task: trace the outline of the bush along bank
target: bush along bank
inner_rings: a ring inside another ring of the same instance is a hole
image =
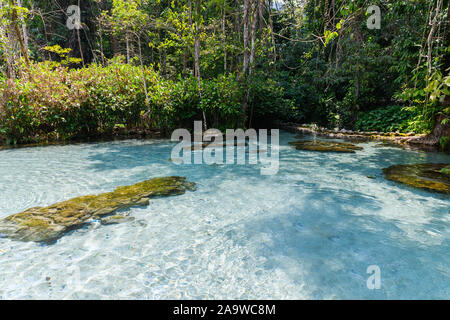
[[[70,69],[60,65],[56,66],[49,62],[34,63],[24,69],[20,78],[14,79],[0,78],[0,143],[13,144],[36,143],[121,135],[151,135],[157,131],[164,135],[179,127],[191,128],[194,120],[202,120],[204,112],[209,127],[222,128],[234,128],[240,125],[242,114],[243,84],[233,75],[221,75],[215,78],[202,80],[199,86],[197,79],[190,77],[175,80],[165,79],[150,67],[142,68],[124,63],[119,59],[113,59],[105,66],[93,64],[81,69]],[[283,98],[283,93],[276,82],[255,76],[251,89],[256,93],[250,97],[249,116],[256,120],[266,118],[265,110],[269,102],[277,108],[271,108],[273,118],[277,118],[276,112],[288,110],[290,106],[289,101]]]

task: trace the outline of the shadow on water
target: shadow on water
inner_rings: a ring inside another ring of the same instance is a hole
[[[88,156],[88,160],[94,162],[91,166],[92,169],[98,171],[105,171],[119,169],[130,169],[142,166],[148,166],[149,164],[160,163],[167,164],[170,157],[170,151],[169,147],[170,143],[166,141],[160,141],[152,143],[140,144],[130,144],[128,140],[126,144],[118,143],[102,148],[101,151],[97,150]]]
[[[345,155],[333,153],[324,153],[308,151],[297,151],[294,154],[291,150],[280,155],[282,160],[291,161],[295,161],[299,164],[284,171],[293,174],[303,167],[309,167],[313,169],[326,168],[332,172],[339,173],[343,181],[347,175],[353,172],[361,173],[363,179],[368,178],[375,179],[387,187],[397,186],[398,190],[405,189],[424,196],[430,196],[445,200],[446,195],[432,193],[425,190],[418,190],[402,184],[386,180],[382,170],[393,165],[402,164],[443,163],[450,164],[450,156],[448,153],[436,152],[429,152],[405,149],[397,146],[383,145],[379,147],[380,143],[374,142],[363,144],[359,144],[365,149],[362,151],[357,151],[355,154]],[[342,141],[337,138],[332,141]],[[311,139],[311,137],[305,137],[306,140]],[[290,141],[296,140],[291,137]]]
[[[429,213],[430,217],[426,223],[410,225],[418,230],[412,236],[404,229],[403,221],[378,214],[384,209],[381,202],[367,190],[345,190],[339,187],[339,176],[343,179],[353,172],[359,172],[361,180],[366,175],[372,175],[386,186],[386,192],[392,192],[394,183],[385,180],[381,169],[396,164],[436,162],[448,162],[448,155],[391,148],[374,148],[370,145],[366,145],[367,150],[350,156],[336,155],[320,155],[288,149],[281,152],[280,180],[290,183],[295,189],[294,181],[285,179],[291,171],[299,175],[307,173],[309,162],[314,164],[313,169],[324,168],[337,174],[336,185],[324,188],[310,179],[304,182],[299,181],[298,187],[304,190],[293,195],[298,197],[270,213],[264,213],[242,224],[229,225],[218,232],[244,248],[249,244],[256,250],[256,255],[264,257],[265,261],[260,267],[272,273],[280,270],[307,293],[310,298],[372,299],[399,298],[448,298],[450,294],[450,271],[449,265],[435,264],[433,257],[445,257],[450,249],[450,242],[446,236],[450,226],[448,221],[442,219],[443,207],[435,207]],[[222,172],[228,178],[232,179],[236,173],[234,167],[212,166],[205,165],[177,166],[170,163],[170,143],[161,143],[138,145],[112,145],[88,157],[95,171],[118,169],[128,169],[151,164],[162,165],[172,172],[188,176],[196,182],[209,184]],[[365,284],[369,275],[366,271],[369,265],[379,265],[382,275],[382,289],[370,291]],[[419,197],[440,200],[443,196],[423,191],[412,191]],[[427,232],[433,232],[445,240],[432,242]],[[300,160],[287,168],[283,168],[283,161]],[[395,184],[398,190],[409,188]],[[249,168],[244,175],[250,174],[253,169]],[[423,233],[423,240],[418,236]]]
[[[249,242],[256,246],[257,254],[266,258],[263,268],[272,272],[281,270],[299,285],[304,284],[303,288],[310,298],[368,299],[405,298],[444,298],[449,296],[450,272],[441,269],[442,278],[436,278],[436,267],[444,269],[450,266],[433,266],[433,256],[426,253],[428,249],[435,254],[439,251],[444,257],[450,248],[449,240],[445,240],[438,245],[423,244],[420,240],[412,239],[397,225],[399,221],[386,219],[376,213],[382,208],[377,201],[361,193],[352,194],[330,189],[323,192],[308,192],[294,205],[289,205],[281,210],[285,214],[271,215],[257,218],[241,226],[231,226],[234,232],[242,233],[240,241]],[[382,288],[378,290],[369,290],[365,284],[369,276],[366,272],[369,265],[378,265],[382,273]],[[422,228],[436,230],[434,222],[424,226]]]

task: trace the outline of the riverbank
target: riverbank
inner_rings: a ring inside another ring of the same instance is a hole
[[[108,133],[94,135],[89,137],[81,137],[70,139],[43,139],[39,141],[27,143],[10,144],[5,137],[0,136],[0,150],[15,148],[19,148],[43,146],[61,145],[83,143],[94,143],[120,140],[135,139],[155,139],[166,138],[167,135],[158,130],[154,130],[137,128],[130,129],[122,128],[115,128],[112,132]]]
[[[343,129],[339,130],[332,130],[312,124],[283,123],[278,128],[293,133],[312,134],[334,139],[344,139],[353,142],[361,142],[373,140],[385,143],[397,145],[405,148],[429,151],[441,151],[439,144],[427,138],[427,134],[416,134],[413,132],[408,133],[392,132],[378,132],[374,131],[368,132],[355,131]],[[90,142],[92,143],[131,139],[168,138],[171,136],[166,133],[156,130],[137,128],[128,129],[126,128],[114,128],[113,132],[100,134],[88,137],[61,140],[57,139],[47,139],[30,143],[22,144],[8,144],[7,138],[0,136],[0,150],[14,148],[56,145],[73,144]],[[449,145],[445,151],[449,151]]]
[[[312,124],[305,124],[285,123],[280,126],[281,129],[294,133],[311,134],[331,138],[345,139],[353,142],[373,140],[398,145],[407,148],[419,149],[429,151],[436,151],[440,150],[439,143],[428,139],[426,134],[417,134],[413,132],[408,133],[392,132],[376,132],[378,131],[365,132],[355,131],[343,129],[339,130],[332,130]]]

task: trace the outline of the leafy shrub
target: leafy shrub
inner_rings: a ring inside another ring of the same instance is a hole
[[[242,98],[239,83],[235,77],[231,75],[229,76],[219,76],[218,78],[202,80],[200,87],[197,78],[190,77],[176,81],[166,80],[155,83],[154,90],[150,93],[151,107],[149,117],[153,121],[153,125],[160,128],[172,129],[177,127],[190,128],[193,126],[193,121],[197,120],[202,121],[204,112],[209,127],[222,128],[226,128],[234,126],[241,113]]]
[[[263,127],[267,128],[272,126],[274,121],[279,120],[291,120],[291,115],[295,110],[293,101],[285,97],[284,89],[280,84],[280,83],[264,74],[256,74],[251,84],[251,88],[249,100],[249,117],[252,118],[252,126]]]
[[[21,79],[15,80],[8,80],[0,86],[0,91],[2,98],[0,110],[0,130],[11,140],[15,142],[26,142],[52,138],[69,138],[79,136],[89,136],[110,131],[117,123],[133,126],[139,123],[141,111],[146,109],[144,86],[140,76],[139,68],[123,64],[118,60],[114,60],[110,65],[103,67],[96,65],[77,70],[69,70],[61,65],[56,67],[46,62],[32,64],[24,73]],[[158,77],[154,71],[146,69],[146,78]]]
[[[376,109],[369,112],[359,114],[359,118],[355,124],[355,130],[368,131],[393,132],[395,131],[406,132],[412,130],[411,124],[416,115],[415,113],[401,106],[388,106],[390,107]]]
[[[167,132],[177,127],[192,127],[194,120],[202,120],[204,111],[209,126],[221,129],[235,127],[241,118],[243,93],[241,82],[232,75],[203,80],[199,86],[197,79],[191,77],[175,81],[164,79],[151,68],[140,68],[123,62],[120,58],[112,59],[107,66],[93,64],[81,69],[69,69],[65,66],[52,64],[47,62],[31,64],[23,73],[21,79],[0,79],[0,133],[13,143],[20,143],[94,136],[111,132],[115,128],[133,128],[140,127],[153,128]],[[282,91],[275,82],[260,79],[254,83],[251,103],[254,107],[255,117],[267,117],[284,112],[288,102],[283,97]],[[146,93],[142,74],[145,74]]]
[[[230,75],[226,76],[220,76],[217,78],[202,81],[202,97],[200,101],[200,109],[205,112],[207,120],[209,119],[209,126],[224,130],[227,128],[233,128],[237,125],[242,113],[242,102],[243,92],[240,84],[234,75]]]

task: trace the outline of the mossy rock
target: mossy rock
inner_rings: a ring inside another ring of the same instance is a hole
[[[302,140],[300,141],[288,142],[298,150],[316,151],[323,152],[329,152],[350,153],[354,153],[358,150],[362,150],[363,148],[350,143],[337,142],[318,140]]]
[[[395,165],[382,169],[387,179],[393,181],[398,182],[417,188],[425,189],[429,191],[442,193],[446,194],[450,194],[450,175],[442,172],[442,169],[448,168],[449,164],[413,164],[409,165]]]
[[[10,238],[23,241],[52,242],[58,239],[71,230],[81,227],[93,218],[95,219],[112,214],[118,210],[140,205],[149,205],[149,198],[179,195],[184,194],[186,190],[195,190],[195,183],[187,182],[185,177],[180,177],[175,176],[171,177],[154,178],[129,186],[122,186],[117,188],[112,192],[95,195],[82,196],[46,207],[37,207],[31,208],[21,213],[12,215],[0,221],[0,234]]]

